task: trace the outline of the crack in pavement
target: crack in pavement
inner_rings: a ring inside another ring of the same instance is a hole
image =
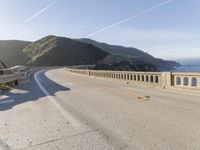
[[[64,137],[54,139],[43,142],[36,144],[31,145],[31,144],[27,147],[20,148],[20,149],[24,149],[32,147],[35,147],[49,143],[56,142],[62,140],[71,138],[80,136],[85,135],[89,133],[98,132],[95,130],[91,130],[84,132],[72,135]]]

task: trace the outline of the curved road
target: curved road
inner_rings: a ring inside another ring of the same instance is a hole
[[[35,74],[35,80],[16,89],[6,94],[0,101],[6,101],[13,100],[14,102],[0,104],[0,148],[15,149],[38,149],[89,150],[119,149],[124,150],[152,150],[156,149],[169,150],[177,150],[200,149],[200,94],[187,94],[158,89],[146,89],[135,87],[127,83],[105,79],[83,76],[67,72],[63,69],[54,69],[47,71],[41,71]]]

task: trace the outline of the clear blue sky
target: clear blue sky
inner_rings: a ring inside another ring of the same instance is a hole
[[[166,1],[167,0],[57,0],[55,3],[55,0],[1,0],[0,11],[0,39],[10,39],[29,40],[33,41],[47,35],[55,35],[73,38],[81,38],[93,33],[105,27],[116,23],[128,17]],[[167,59],[200,57],[200,0],[174,0],[166,5],[133,19],[95,35],[91,37],[92,39],[113,44],[136,47],[141,49],[157,57]],[[47,9],[40,13],[39,12],[45,8]],[[36,17],[29,18],[34,15]]]

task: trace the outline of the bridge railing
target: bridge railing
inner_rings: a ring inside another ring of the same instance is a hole
[[[69,71],[73,73],[77,73],[78,74],[91,76],[104,78],[108,78],[118,80],[130,81],[134,82],[138,84],[147,84],[157,86],[161,86],[162,84],[162,73],[158,72],[140,72],[122,71],[103,71],[97,70],[99,71],[93,70],[89,70],[73,69],[69,69],[68,67],[67,71]]]
[[[199,89],[200,91],[200,73],[171,73],[171,76],[172,86],[180,88],[189,89]]]
[[[145,86],[151,85],[160,87],[165,88],[174,88],[183,89],[196,90],[200,91],[200,73],[185,73],[165,72],[144,72],[124,71],[113,71],[93,70],[89,70],[75,69],[67,68],[67,71],[83,75],[98,77],[104,78],[108,78],[118,80],[123,80],[132,82],[138,84],[147,85]]]
[[[120,71],[113,71],[115,72],[111,71],[89,71],[89,75],[92,76],[107,78],[122,80],[132,81],[134,82],[141,83],[154,84],[161,85],[161,79],[162,75],[161,73],[153,72],[145,73],[147,72],[136,72]]]

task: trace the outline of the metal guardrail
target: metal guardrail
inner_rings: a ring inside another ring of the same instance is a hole
[[[24,73],[19,73],[21,74],[14,74],[4,75],[0,76],[0,81],[1,85],[3,83],[8,83],[16,80],[20,80],[24,78]]]
[[[46,70],[51,69],[58,68],[60,67],[33,67],[29,68],[24,66],[16,66],[16,67],[0,70],[3,74],[2,76],[0,73],[0,84],[4,84],[12,82],[17,80],[19,85],[19,83],[25,83],[30,80],[31,76],[31,75],[40,70]]]

